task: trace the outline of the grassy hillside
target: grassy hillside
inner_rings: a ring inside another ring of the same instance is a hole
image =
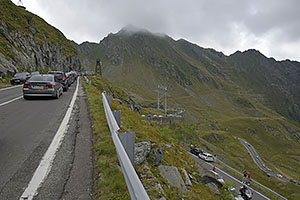
[[[34,39],[40,42],[41,46],[45,41],[62,47],[63,52],[66,57],[73,56],[71,55],[76,55],[76,50],[60,31],[47,23],[39,17],[17,6],[9,0],[0,0],[0,22],[6,24],[8,32],[15,31],[20,34],[28,35],[34,33]],[[0,36],[0,52],[7,57],[13,57],[14,55],[9,46],[14,43],[6,38],[3,33]]]
[[[98,171],[97,176],[98,178],[96,188],[96,199],[130,199],[122,173],[117,169],[118,162],[115,150],[107,124],[101,99],[101,93],[104,89],[111,95],[110,91],[113,89],[115,95],[122,99],[126,99],[126,92],[110,83],[104,79],[99,77],[96,79],[92,79],[92,86],[84,84],[86,92],[88,96],[89,109],[93,120],[93,129],[97,140],[94,146],[97,158],[96,163]],[[169,127],[162,127],[157,124],[152,124],[144,120],[139,114],[129,110],[126,106],[120,104],[119,101],[112,101],[112,110],[121,110],[122,115],[121,124],[122,131],[130,131],[136,133],[136,142],[146,141],[150,141],[159,147],[165,145],[165,157],[162,165],[176,166],[182,175],[181,167],[185,168],[188,173],[193,173],[199,183],[201,180],[198,170],[194,162],[189,157],[185,150],[173,139],[171,133],[173,128]],[[187,188],[192,192],[184,193],[180,192],[178,188],[170,186],[165,179],[160,176],[158,168],[154,166],[150,158],[148,160],[148,170],[138,165],[135,166],[137,172],[140,176],[144,175],[141,180],[145,188],[147,188],[147,192],[151,199],[160,199],[160,193],[155,185],[160,182],[164,192],[163,195],[168,199],[176,199],[181,198],[194,200],[195,199],[219,199],[222,197],[216,195],[204,185],[194,183],[192,187]]]
[[[112,106],[113,110],[121,110],[122,115],[121,126],[124,131],[131,131],[136,132],[136,142],[151,140],[159,146],[164,145],[171,145],[175,148],[168,148],[165,160],[163,164],[177,166],[178,168],[185,167],[190,172],[198,170],[189,167],[195,166],[185,153],[184,147],[188,147],[190,143],[196,145],[212,153],[217,154],[219,158],[232,166],[236,169],[241,172],[245,170],[250,171],[254,180],[258,181],[289,199],[298,199],[300,196],[299,187],[292,183],[286,182],[282,182],[274,178],[267,177],[255,164],[244,146],[240,144],[236,137],[240,137],[251,143],[255,148],[267,166],[276,172],[281,174],[290,179],[300,180],[300,166],[299,162],[300,154],[299,138],[294,135],[294,131],[300,132],[299,128],[284,118],[276,114],[270,109],[254,104],[264,116],[260,117],[217,117],[212,120],[205,118],[199,118],[200,122],[192,124],[186,124],[176,123],[169,125],[162,126],[158,124],[148,122],[143,120],[138,113],[130,111],[126,106],[122,105],[117,101],[113,101]],[[113,85],[103,78],[98,77],[97,79],[89,78],[93,81],[91,86],[85,85],[87,93],[89,97],[90,110],[94,121],[94,131],[98,137],[98,141],[95,147],[98,152],[99,182],[105,181],[98,186],[99,191],[108,191],[120,190],[120,196],[126,191],[126,188],[120,186],[125,183],[120,180],[121,174],[115,173],[117,180],[113,179],[114,185],[104,176],[111,176],[109,170],[118,171],[112,167],[117,163],[117,159],[114,154],[114,148],[110,146],[111,142],[105,120],[101,100],[101,91],[106,90],[109,94],[112,90],[114,95],[123,100],[128,98],[126,91]],[[200,191],[197,189],[191,189],[196,195],[184,199],[202,199],[217,198],[209,195],[209,190],[204,187]],[[184,195],[173,188],[163,187],[170,200],[176,196]],[[157,198],[155,189],[149,189],[153,199]],[[103,197],[107,200],[109,194],[99,192],[99,198]],[[151,171],[154,175],[158,173],[154,166],[150,166]],[[145,179],[143,183],[147,187],[154,182],[149,182]],[[152,111],[142,107],[142,113],[149,113]],[[142,168],[137,167],[138,173],[143,173]],[[163,183],[163,180],[158,179],[157,181]],[[147,161],[151,164],[151,159]],[[203,198],[198,197],[200,194]]]
[[[299,62],[285,61],[278,62],[271,58],[267,58],[257,51],[253,50],[242,52],[237,52],[231,56],[227,56],[212,49],[205,49],[182,39],[176,41],[166,35],[149,33],[147,30],[138,30],[132,32],[130,27],[126,27],[115,34],[110,34],[97,45],[93,44],[89,45],[85,43],[79,46],[85,47],[90,46],[89,50],[89,54],[85,56],[84,52],[80,52],[82,60],[87,61],[85,67],[94,71],[95,63],[98,58],[102,60],[104,76],[117,85],[125,87],[129,89],[135,97],[140,99],[146,103],[155,103],[157,85],[163,85],[169,87],[169,102],[171,106],[183,105],[188,109],[186,104],[195,105],[188,113],[192,114],[188,118],[194,120],[199,116],[199,110],[209,107],[213,108],[209,113],[220,106],[225,107],[232,104],[232,98],[237,95],[243,95],[261,103],[284,116],[296,121],[300,121],[300,92],[299,88],[300,64]]]
[[[152,114],[154,109],[149,110],[149,107],[156,107],[157,91],[157,85],[163,85],[168,87],[168,108],[185,108],[185,124],[172,125],[167,128],[161,127],[156,131],[161,131],[175,140],[182,146],[193,143],[206,149],[210,152],[216,153],[229,164],[240,171],[247,170],[252,172],[253,178],[290,199],[299,199],[298,185],[290,183],[281,182],[276,179],[268,178],[254,163],[244,146],[240,144],[236,137],[243,138],[252,144],[268,167],[287,178],[296,180],[300,183],[300,127],[298,122],[299,88],[299,74],[300,66],[299,62],[285,61],[278,62],[271,58],[267,58],[257,51],[251,50],[244,52],[237,52],[229,57],[211,49],[205,49],[184,40],[176,41],[165,35],[157,35],[146,31],[130,32],[126,28],[115,34],[110,34],[97,45],[94,45],[88,59],[93,60],[100,58],[103,64],[103,76],[118,86],[126,90],[131,98],[141,106],[143,114]]]

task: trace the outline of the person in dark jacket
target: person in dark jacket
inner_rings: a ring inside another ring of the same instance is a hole
[[[247,178],[247,174],[248,174],[245,170],[243,173],[243,178],[242,183],[246,183]]]

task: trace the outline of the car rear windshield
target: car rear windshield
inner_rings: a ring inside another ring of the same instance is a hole
[[[53,80],[53,76],[49,76],[51,75],[47,76],[34,76],[29,79],[29,81],[48,81],[53,82],[54,78]]]
[[[56,77],[56,78],[61,79],[65,76],[64,75],[62,72],[54,72],[52,71],[47,73],[52,74]]]
[[[15,77],[21,77],[25,76],[25,73],[18,73],[13,76]]]

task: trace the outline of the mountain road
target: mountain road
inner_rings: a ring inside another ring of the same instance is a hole
[[[29,100],[23,99],[22,90],[22,86],[0,89],[0,199],[20,199],[24,191],[28,186],[40,163],[57,133],[73,98],[76,100],[66,127],[66,131],[60,145],[59,149],[55,150],[55,157],[51,165],[51,171],[47,172],[46,178],[41,184],[34,199],[60,199],[63,195],[65,199],[73,199],[72,193],[75,192],[84,195],[85,199],[90,199],[92,184],[92,168],[91,145],[90,141],[84,142],[84,140],[90,140],[89,132],[84,133],[89,137],[82,136],[80,125],[81,105],[86,104],[85,100],[81,100],[84,96],[84,91],[80,83],[79,89],[81,96],[74,95],[77,81],[58,99],[48,98],[37,98]],[[75,173],[81,174],[80,179],[85,186],[80,185]],[[84,150],[81,150],[77,143],[83,146]],[[79,166],[84,166],[81,171]],[[89,118],[85,114],[85,119]],[[82,187],[82,191],[77,189]]]
[[[237,138],[241,144],[243,144],[249,153],[253,160],[259,168],[263,171],[264,171],[267,176],[271,176],[276,178],[282,181],[288,181],[290,180],[274,172],[265,165],[260,157],[257,153],[253,146],[251,144],[240,138]]]

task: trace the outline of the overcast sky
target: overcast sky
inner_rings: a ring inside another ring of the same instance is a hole
[[[228,55],[238,50],[243,51],[252,48],[257,49],[267,56],[276,58],[278,60],[288,59],[300,61],[300,0],[294,0],[181,0],[63,0],[22,0],[24,6],[30,11],[38,15],[44,19],[49,23],[62,31],[68,39],[81,43],[85,41],[98,42],[111,32],[115,33],[128,24],[147,29],[152,32],[164,33],[176,39],[183,38],[202,47],[206,47],[213,48]],[[20,0],[12,0],[16,3]]]

